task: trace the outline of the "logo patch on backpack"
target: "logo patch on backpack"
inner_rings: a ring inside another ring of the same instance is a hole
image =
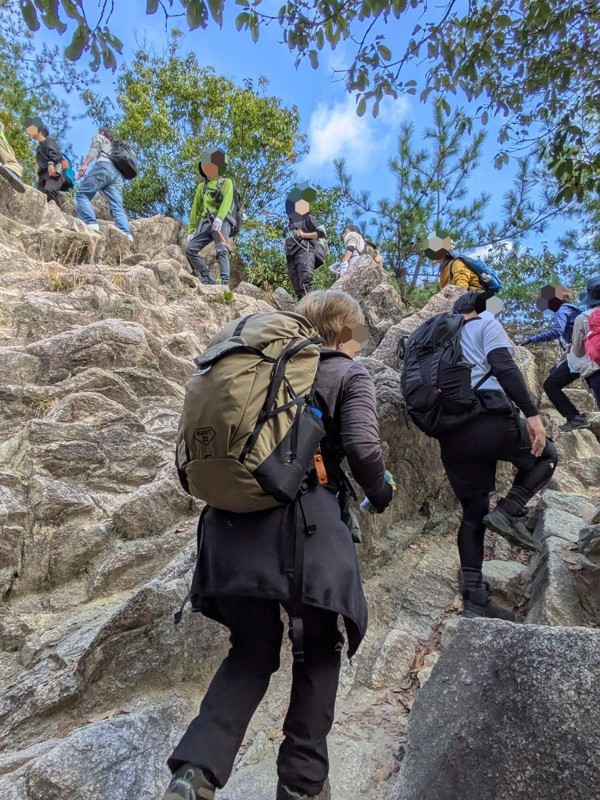
[[[214,429],[210,427],[200,428],[195,431],[194,438],[199,441],[202,445],[206,447],[215,439],[216,433]]]

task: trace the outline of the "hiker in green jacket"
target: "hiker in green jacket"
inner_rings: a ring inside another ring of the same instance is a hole
[[[21,165],[17,160],[13,149],[6,136],[3,123],[0,120],[0,175],[9,182],[12,188],[21,193],[25,193],[25,187],[22,181],[23,169]]]
[[[209,270],[205,260],[199,253],[213,240],[215,244],[217,259],[219,264],[221,284],[228,286],[230,279],[230,269],[229,258],[230,242],[229,237],[231,225],[228,217],[233,207],[234,193],[232,180],[224,176],[227,159],[224,152],[218,149],[204,152],[199,163],[199,172],[203,179],[197,188],[190,214],[188,243],[185,253],[193,273],[205,284],[212,284],[216,283]]]

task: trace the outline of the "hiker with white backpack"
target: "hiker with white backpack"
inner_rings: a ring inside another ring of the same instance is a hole
[[[350,658],[366,633],[367,611],[353,537],[343,520],[339,493],[348,482],[340,463],[346,457],[353,477],[364,491],[374,512],[382,513],[392,501],[393,489],[384,466],[378,427],[375,388],[367,369],[353,360],[366,338],[363,314],[357,300],[340,291],[316,291],[301,300],[296,313],[272,312],[255,314],[229,323],[196,361],[197,371],[188,383],[178,437],[177,464],[184,489],[208,503],[199,523],[197,561],[190,594],[192,608],[230,628],[232,647],[213,678],[196,716],[168,761],[174,777],[162,800],[209,800],[227,783],[248,725],[279,665],[283,630],[281,607],[288,613],[293,656],[292,687],[277,763],[277,800],[329,800],[327,736],[332,728],[344,638],[338,628],[338,614],[344,618]]]

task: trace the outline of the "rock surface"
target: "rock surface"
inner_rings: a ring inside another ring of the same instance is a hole
[[[225,629],[195,614],[175,628],[172,615],[185,596],[193,568],[199,505],[182,492],[173,469],[173,452],[184,389],[195,356],[227,320],[272,308],[292,309],[295,303],[281,288],[266,302],[257,288],[241,282],[231,296],[219,286],[202,286],[191,274],[182,249],[186,231],[177,221],[158,217],[133,221],[134,246],[102,217],[98,235],[30,189],[23,195],[0,195],[0,433],[0,583],[4,604],[0,620],[0,797],[10,800],[160,800],[166,783],[165,756],[192,716],[228,645]],[[338,283],[363,302],[370,333],[370,356],[361,360],[375,381],[386,461],[399,485],[391,509],[376,517],[359,513],[364,542],[359,551],[370,609],[369,634],[352,664],[344,663],[330,750],[332,783],[336,800],[380,800],[394,784],[409,714],[420,687],[431,686],[455,633],[461,607],[456,539],[458,508],[441,468],[438,446],[406,421],[394,355],[399,334],[414,330],[427,315],[449,309],[461,291],[452,286],[432,298],[425,309],[409,315],[385,274],[368,259]],[[595,539],[599,454],[594,434],[583,431],[558,441],[566,468],[557,470],[555,491],[547,491],[532,519],[545,552],[530,565],[497,536],[486,573],[504,604],[521,605],[530,592],[529,613],[550,624],[597,623]],[[220,798],[272,800],[276,757],[289,691],[291,659],[286,641],[281,669],[252,721],[231,780]],[[530,385],[539,387],[534,361],[520,352]]]
[[[509,623],[462,620],[457,633],[439,659],[427,684],[418,694],[411,716],[406,753],[396,785],[389,795],[390,800],[480,800],[484,797],[518,800],[574,800],[595,796],[600,780],[600,685],[597,679],[600,669],[600,632],[590,630],[520,626]]]

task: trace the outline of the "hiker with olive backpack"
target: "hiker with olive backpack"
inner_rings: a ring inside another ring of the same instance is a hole
[[[137,159],[130,145],[117,139],[112,130],[104,125],[93,137],[90,149],[79,169],[76,177],[79,182],[75,196],[75,208],[80,219],[91,229],[98,232],[100,230],[91,200],[99,191],[104,195],[109,205],[110,211],[116,226],[133,242],[133,236],[123,204],[123,188],[125,179],[130,180],[138,174]],[[94,159],[96,163],[88,173],[88,167]]]
[[[197,561],[190,594],[193,609],[225,625],[231,632],[231,649],[210,683],[198,714],[167,761],[174,777],[162,800],[211,800],[229,778],[248,725],[279,665],[283,630],[281,607],[287,612],[293,656],[292,687],[277,763],[277,800],[329,800],[327,737],[332,727],[344,639],[338,628],[338,615],[343,615],[351,657],[367,631],[367,608],[351,531],[343,522],[339,495],[346,478],[340,465],[344,457],[376,512],[382,513],[392,500],[393,488],[386,480],[378,429],[375,388],[365,367],[353,361],[364,333],[364,317],[357,301],[341,291],[318,291],[301,300],[296,313],[272,312],[255,314],[229,323],[196,361],[197,370],[188,383],[178,435],[177,464],[184,489],[207,503],[199,524]]]

